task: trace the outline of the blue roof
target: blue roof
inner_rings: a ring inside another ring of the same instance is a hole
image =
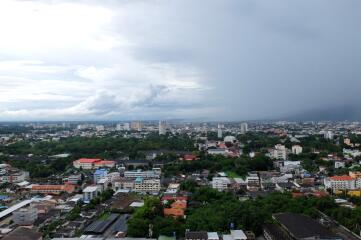
[[[8,199],[9,197],[10,196],[4,195],[0,195],[0,200]]]
[[[109,172],[105,169],[98,169],[93,173],[97,175],[108,173],[106,172]]]
[[[142,178],[141,177],[137,177],[135,180],[135,182],[142,182]]]

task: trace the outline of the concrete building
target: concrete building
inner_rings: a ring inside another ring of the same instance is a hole
[[[260,179],[258,175],[259,174],[253,173],[249,173],[246,179],[247,185],[247,190],[253,191],[257,191],[260,187]]]
[[[345,162],[341,161],[335,161],[334,164],[334,168],[336,169],[345,167]]]
[[[281,173],[288,173],[297,171],[302,169],[300,161],[279,161],[277,162]]]
[[[212,182],[212,188],[217,189],[219,191],[224,191],[228,189],[231,183],[230,179],[226,177],[213,177]]]
[[[293,145],[292,148],[292,154],[297,155],[301,154],[303,150],[301,146],[299,145]]]
[[[244,123],[241,123],[240,126],[240,132],[241,134],[245,134],[248,130],[248,125],[245,121]]]
[[[287,159],[287,150],[285,146],[280,144],[276,144],[278,145],[275,145],[274,150],[273,148],[272,156],[274,159],[278,159],[285,160]]]
[[[32,185],[31,188],[31,192],[33,193],[52,194],[59,194],[63,192],[72,193],[74,192],[76,188],[75,185],[71,184],[65,184],[63,185]]]
[[[136,178],[134,182],[134,191],[138,192],[147,193],[156,193],[160,191],[160,180],[158,179],[143,179],[139,177],[140,178]]]
[[[97,159],[82,158],[74,161],[73,162],[73,166],[78,169],[81,168],[87,170],[95,169],[100,168],[106,167],[107,168],[112,168],[116,166],[115,161]]]
[[[130,130],[130,123],[124,123],[123,126],[123,130],[128,131]]]
[[[217,135],[218,139],[221,139],[223,137],[222,130],[222,125],[220,124],[218,124]]]
[[[93,180],[94,184],[97,184],[98,183],[100,179],[106,178],[108,174],[108,171],[105,169],[98,169],[94,172],[93,176]]]
[[[76,175],[71,175],[66,178],[65,181],[72,184],[78,184],[81,180],[81,174],[74,174]]]
[[[116,131],[120,131],[123,130],[123,125],[121,123],[117,123],[119,124],[116,124]]]
[[[97,197],[100,192],[100,189],[98,189],[98,186],[89,186],[84,189],[83,190],[83,201],[86,203],[90,202],[90,201],[96,197]]]
[[[143,122],[137,121],[133,122],[131,122],[130,126],[131,130],[140,131],[142,131],[143,126],[142,123]]]
[[[166,121],[161,121],[163,120],[159,121],[159,135],[165,135],[167,132],[167,125]]]
[[[23,227],[21,226],[19,227],[18,227],[2,238],[2,240],[43,240],[42,233],[39,232],[35,229],[31,229],[27,227]]]
[[[208,154],[213,155],[226,155],[227,153],[226,149],[218,148],[211,148],[213,149],[209,149],[207,150]]]
[[[112,183],[113,189],[114,191],[123,190],[133,190],[134,188],[134,180],[125,178],[121,178]]]
[[[356,178],[355,181],[355,188],[357,189],[361,189],[361,178]]]
[[[96,127],[96,131],[101,132],[99,131],[104,131],[105,129],[104,125],[97,125]]]
[[[106,177],[108,180],[108,182],[112,183],[117,180],[120,179],[120,173],[118,172],[110,172],[112,173],[108,173]]]
[[[356,188],[356,179],[351,177],[352,176],[344,175],[342,176],[337,176],[329,177],[324,179],[324,184],[326,188],[329,188],[333,190],[352,190]]]
[[[16,168],[14,168],[6,164],[4,164],[0,169],[0,183],[19,183],[24,181],[29,180],[29,172],[20,170]]]
[[[320,223],[316,220],[302,214],[290,213],[279,213],[272,216],[276,224],[272,224],[270,228],[265,229],[264,235],[267,240],[271,240],[275,239],[279,240],[283,239],[304,240],[316,240],[314,239],[323,240],[340,240],[347,239],[337,235],[328,228]]]
[[[31,225],[34,223],[38,216],[38,212],[36,208],[28,207],[30,208],[22,208],[18,210],[13,212],[12,217],[13,222],[18,225]]]
[[[160,172],[154,170],[148,171],[143,171],[139,169],[140,170],[129,171],[125,171],[124,173],[124,177],[126,178],[130,178],[134,179],[139,177],[145,179],[155,178],[159,178],[160,176]]]
[[[324,134],[324,138],[330,140],[332,140],[334,137],[334,133],[332,131],[328,130],[329,131],[325,131]]]

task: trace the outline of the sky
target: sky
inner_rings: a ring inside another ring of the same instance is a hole
[[[359,105],[361,98],[361,0],[319,0],[315,1],[293,0],[106,0],[99,1],[85,0],[36,0],[0,0],[0,117],[1,121],[46,120],[140,120],[173,119],[239,120],[262,119],[286,116],[308,110],[348,104]]]

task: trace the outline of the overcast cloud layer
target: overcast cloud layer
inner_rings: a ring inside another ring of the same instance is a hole
[[[309,109],[328,107],[333,105],[356,104],[360,102],[361,78],[361,0],[338,1],[240,0],[174,0],[54,1],[20,1],[0,0],[0,120],[90,120],[157,119],[161,118],[242,120],[275,117],[295,113]]]

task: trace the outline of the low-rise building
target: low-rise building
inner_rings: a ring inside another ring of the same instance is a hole
[[[30,208],[22,208],[12,213],[12,219],[15,224],[20,225],[31,225],[34,223],[38,216],[38,212],[36,208],[28,207]]]
[[[185,240],[208,240],[208,235],[206,231],[186,231],[185,236]]]
[[[334,168],[336,169],[345,167],[345,162],[341,161],[335,161],[334,164]]]
[[[89,186],[84,189],[83,190],[83,201],[87,203],[88,202],[89,202],[96,197],[97,197],[100,192],[100,188],[99,190],[98,186]]]
[[[147,171],[143,171],[139,169],[139,170],[130,171],[126,171],[124,172],[124,176],[125,178],[129,178],[133,179],[140,178],[144,179],[159,178],[160,176],[160,172],[156,170]]]
[[[231,230],[231,234],[224,234],[223,236],[223,240],[247,240],[247,237],[244,231],[242,230]]]
[[[326,188],[329,188],[333,190],[351,190],[356,188],[356,179],[351,177],[352,176],[344,175],[342,176],[337,176],[329,177],[324,179],[324,184]]]
[[[168,194],[176,194],[180,189],[180,184],[178,183],[170,183],[168,186],[168,187],[165,193]]]
[[[71,184],[65,184],[63,185],[32,185],[31,188],[31,192],[33,193],[52,194],[59,194],[63,192],[72,193],[75,191],[76,187],[75,185]]]
[[[251,191],[255,191],[259,190],[260,186],[260,179],[258,175],[259,174],[253,173],[249,173],[246,179],[247,183],[247,190]]]
[[[228,189],[231,183],[230,179],[226,177],[213,177],[212,182],[212,188],[217,189],[219,191],[224,191]]]
[[[135,179],[134,184],[134,191],[138,192],[147,193],[156,193],[160,191],[160,180],[158,179],[143,179],[139,177],[140,178]]]
[[[42,234],[34,229],[32,229],[25,227],[17,227],[16,229],[12,231],[1,239],[4,240],[41,240],[43,239]]]
[[[78,184],[81,180],[82,179],[81,174],[73,174],[75,175],[71,175],[64,179],[64,181],[72,184]]]
[[[302,153],[303,150],[301,146],[299,145],[293,145],[292,148],[292,154],[298,155]]]
[[[17,168],[10,167],[9,165],[3,164],[4,167],[0,169],[0,183],[20,183],[24,181],[29,180],[29,172],[17,169]]]
[[[134,188],[134,180],[125,178],[121,178],[112,183],[113,189],[114,191],[123,190],[133,190]]]
[[[185,210],[187,209],[187,201],[185,200],[176,200],[178,201],[173,202],[170,207],[166,208],[164,208],[164,215],[167,216],[180,217],[184,217]]]
[[[96,183],[101,179],[106,178],[108,174],[108,171],[105,169],[99,169],[95,170],[95,171],[93,175],[93,180],[94,184],[98,184]]]
[[[272,158],[277,159],[286,160],[287,158],[287,150],[285,146],[280,144],[276,144],[272,152]]]
[[[116,166],[115,161],[106,160],[98,159],[81,158],[81,159],[76,160],[72,163],[74,167],[79,169],[80,168],[88,170],[107,167],[105,168],[112,168]]]

